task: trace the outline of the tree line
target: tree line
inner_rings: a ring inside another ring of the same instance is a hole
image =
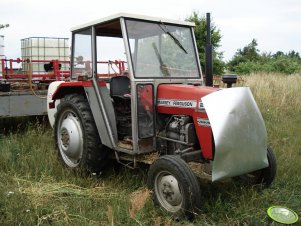
[[[258,72],[292,74],[301,72],[301,58],[299,53],[293,50],[287,53],[278,50],[276,53],[260,53],[258,47],[258,43],[256,39],[251,40],[251,42],[242,48],[238,49],[230,61],[226,62],[223,59],[223,53],[218,51],[218,47],[220,47],[220,42],[222,37],[219,29],[213,24],[211,24],[211,40],[213,48],[213,73],[216,75],[220,75],[225,73],[248,74]],[[193,11],[193,14],[185,20],[195,23],[195,34],[201,65],[204,71],[205,65],[205,54],[206,32],[206,18]]]

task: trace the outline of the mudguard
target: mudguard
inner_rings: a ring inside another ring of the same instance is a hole
[[[53,95],[57,89],[57,88],[60,84],[64,82],[65,81],[57,81],[50,83],[50,84],[48,88],[47,97],[47,112],[49,121],[52,128],[53,128],[55,120],[54,116],[57,110],[57,107],[60,102],[60,100],[59,99],[55,101],[55,103],[52,99]],[[53,101],[55,106],[54,108],[50,108],[49,105],[51,103],[53,103]]]
[[[230,88],[211,93],[202,98],[203,104],[209,119],[213,134],[215,145],[215,152],[214,159],[212,163],[212,181],[216,181],[221,179],[245,174],[268,166],[267,153],[267,134],[264,121],[257,105],[249,88],[247,87],[240,87],[236,88]]]

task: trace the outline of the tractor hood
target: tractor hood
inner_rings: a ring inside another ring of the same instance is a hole
[[[241,175],[264,168],[268,166],[267,153],[267,134],[265,124],[261,114],[249,87],[241,87],[225,89],[218,89],[209,87],[188,85],[169,85],[165,84],[158,87],[156,107],[158,112],[168,114],[178,114],[189,115],[198,120],[202,118],[201,109],[204,109],[209,120],[209,127],[211,127],[214,140],[214,154],[212,162],[212,181],[217,181],[222,179]],[[200,126],[208,126],[208,124],[195,123],[197,132]],[[199,134],[201,139],[205,134]]]
[[[251,92],[248,87],[239,87],[220,90],[219,92],[212,93],[202,98],[203,105],[208,116],[213,134],[215,145],[215,153],[212,168],[212,180],[215,181],[223,178],[241,175],[264,168],[268,166],[267,153],[267,134],[264,121]]]
[[[201,98],[220,89],[210,87],[200,86],[189,85],[177,84],[163,84],[158,87],[157,98],[157,111],[161,113],[172,114],[181,114],[192,115],[200,102]]]

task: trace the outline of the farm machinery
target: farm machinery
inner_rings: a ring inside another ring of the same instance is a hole
[[[29,116],[42,116],[47,115],[47,102],[46,104],[47,91],[49,84],[54,81],[70,81],[70,66],[69,55],[67,60],[55,59],[55,55],[53,60],[22,58],[12,59],[0,59],[0,118],[20,117]],[[102,61],[96,63],[107,69],[106,73],[102,74],[108,77],[122,74],[124,62],[120,61]],[[15,67],[15,65],[19,65],[17,69]]]
[[[249,88],[241,87],[222,89],[204,85],[193,29],[194,23],[121,13],[92,22],[72,29],[72,44],[70,81],[55,81],[50,84],[47,97],[48,117],[55,134],[55,140],[59,157],[65,166],[71,169],[94,173],[104,170],[109,158],[114,158],[119,163],[132,168],[138,167],[140,162],[150,164],[147,181],[149,189],[153,191],[154,202],[163,209],[175,216],[192,216],[201,205],[201,193],[197,178],[191,167],[192,163],[209,166],[211,181],[217,181],[227,178],[238,178],[256,184],[270,185],[275,177],[276,163],[272,149],[267,144],[267,135],[265,125],[261,114]],[[105,76],[97,62],[113,57],[123,62],[121,73],[115,76]]]

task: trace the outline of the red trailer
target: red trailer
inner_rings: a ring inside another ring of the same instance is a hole
[[[0,88],[0,118],[26,116],[47,115],[47,105],[46,101],[47,91],[49,84],[54,81],[70,81],[70,61],[60,60],[55,59],[51,60],[33,60],[16,58],[18,59],[1,59]],[[109,78],[113,76],[122,75],[125,71],[125,61],[115,60],[113,61],[101,61],[97,62],[99,66],[106,68],[105,72],[98,74],[99,77]],[[44,66],[43,71],[33,71],[33,68],[39,64]],[[82,69],[78,68],[79,72]]]

